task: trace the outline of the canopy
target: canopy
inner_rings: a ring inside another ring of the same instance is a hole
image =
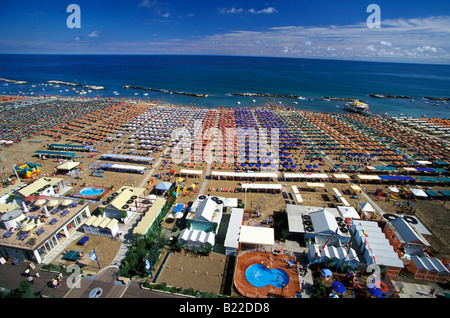
[[[261,245],[275,245],[274,234],[274,229],[272,228],[261,227],[251,226],[241,226],[241,230],[240,235],[239,242],[242,243]]]
[[[166,191],[170,189],[172,185],[172,183],[166,182],[162,182],[155,188],[158,190],[162,191]]]

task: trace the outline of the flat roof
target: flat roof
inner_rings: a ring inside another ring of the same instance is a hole
[[[252,226],[245,226],[243,225],[240,232],[239,243],[253,244],[258,245],[275,245],[274,234],[274,229],[272,228]]]

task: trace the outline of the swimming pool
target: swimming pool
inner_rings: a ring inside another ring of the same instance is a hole
[[[93,196],[102,194],[105,190],[100,188],[97,188],[87,187],[83,189],[79,192],[81,195],[88,196]]]
[[[246,269],[245,275],[247,279],[250,284],[256,287],[263,287],[270,284],[275,287],[280,288],[282,287],[282,282],[286,287],[289,282],[289,276],[284,270],[277,268],[273,269],[269,269],[265,266],[260,264],[253,264]]]

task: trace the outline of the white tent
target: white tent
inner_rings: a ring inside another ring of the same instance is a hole
[[[420,189],[411,189],[411,191],[415,197],[421,197],[425,198],[429,196],[422,190]]]
[[[375,213],[375,211],[371,204],[369,203],[358,203],[359,208],[360,208],[363,213]]]
[[[355,208],[351,207],[347,207],[339,206],[337,207],[339,211],[344,218],[359,219],[360,219],[360,217]]]

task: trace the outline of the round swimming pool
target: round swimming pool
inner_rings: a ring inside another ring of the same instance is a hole
[[[263,287],[270,284],[275,287],[280,288],[282,287],[282,282],[286,287],[289,282],[289,276],[284,270],[277,268],[273,269],[269,269],[265,266],[260,264],[253,264],[246,269],[245,275],[247,279],[250,284],[256,287]]]
[[[83,189],[79,192],[81,195],[88,196],[93,196],[102,194],[105,190],[100,188],[96,189],[97,188],[87,187]]]

